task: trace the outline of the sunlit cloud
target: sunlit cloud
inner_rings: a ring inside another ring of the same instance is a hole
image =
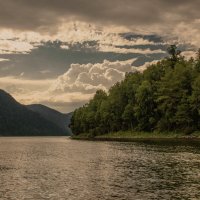
[[[155,63],[166,56],[166,47],[171,44],[180,44],[184,56],[188,59],[193,56],[200,45],[200,19],[199,8],[200,4],[197,0],[188,1],[142,0],[127,0],[125,3],[120,0],[95,1],[90,0],[82,1],[43,0],[43,1],[10,0],[1,2],[0,13],[0,86],[9,92],[21,102],[26,104],[37,103],[42,103],[63,111],[70,111],[88,101],[94,94],[97,89],[103,89],[107,91],[114,84],[118,81],[123,80],[126,72],[144,71],[149,65]]]
[[[0,54],[4,54],[17,53],[27,53],[31,51],[34,47],[33,45],[32,45],[28,42],[19,41],[7,40],[3,39],[5,40],[0,40]]]
[[[9,61],[9,59],[0,58],[0,62],[4,62]]]
[[[0,82],[1,88],[6,90],[12,94],[17,100],[24,104],[43,103],[49,106],[62,111],[71,111],[78,106],[82,105],[86,102],[93,97],[94,93],[99,89],[102,89],[106,91],[114,84],[119,81],[123,80],[126,72],[131,72],[142,71],[148,67],[151,63],[146,63],[142,66],[138,68],[131,65],[137,60],[132,58],[131,60],[111,62],[105,60],[103,63],[99,63],[93,64],[90,63],[81,65],[79,64],[72,64],[70,68],[67,72],[55,79],[37,80],[33,80],[23,79],[22,76],[14,77],[4,77],[0,78]],[[73,106],[70,109],[69,105]]]
[[[186,59],[190,59],[191,57],[194,58],[196,57],[196,52],[194,51],[185,51],[180,54],[186,58]]]
[[[76,22],[74,23],[70,22],[62,25],[57,33],[53,35],[46,34],[42,34],[37,32],[31,31],[26,32],[21,32],[13,30],[1,30],[0,35],[0,50],[0,54],[19,53],[29,53],[32,49],[36,48],[43,43],[49,41],[53,42],[58,40],[64,43],[61,48],[65,49],[69,49],[69,45],[72,45],[78,43],[82,43],[90,41],[97,41],[97,47],[96,45],[97,50],[105,52],[128,53],[140,53],[144,54],[163,53],[163,50],[156,50],[152,51],[149,49],[143,50],[136,48],[129,49],[120,47],[121,46],[130,45],[128,46],[145,45],[156,45],[160,44],[149,40],[141,38],[135,38],[128,40],[121,36],[121,33],[117,33],[112,30],[105,28],[100,29],[100,28],[94,25],[89,25],[83,22]]]
[[[72,64],[69,70],[64,74],[58,77],[54,84],[50,87],[50,91],[58,93],[62,92],[75,91],[85,93],[94,93],[97,89],[101,89],[106,90],[118,81],[122,80],[124,77],[126,72],[135,71],[135,69],[133,69],[132,64],[135,60],[136,59],[131,59],[133,60],[110,62],[105,60],[103,63],[90,64],[92,63],[85,64],[79,65],[81,64]]]

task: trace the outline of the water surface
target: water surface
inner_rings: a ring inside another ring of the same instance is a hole
[[[27,138],[0,138],[0,199],[19,200],[27,199],[41,200],[39,199],[62,200],[133,200],[146,200],[151,199],[156,200],[173,199],[177,200],[192,199],[200,199],[200,144],[190,144],[184,143],[180,144],[168,142],[134,143],[106,142],[75,141],[64,137],[43,137]]]

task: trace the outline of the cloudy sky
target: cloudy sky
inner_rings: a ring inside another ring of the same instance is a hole
[[[97,89],[102,89],[106,90],[115,83],[123,79],[125,72],[143,70],[150,64],[155,62],[167,56],[166,49],[169,44],[178,44],[183,53],[187,57],[191,57],[200,45],[200,0],[148,0],[0,0],[0,88],[4,89],[10,93],[19,101],[24,104],[40,103],[64,112],[69,112],[82,105],[89,100]]]

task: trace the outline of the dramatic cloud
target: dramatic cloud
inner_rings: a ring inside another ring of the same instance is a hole
[[[200,30],[200,18],[196,19],[195,19],[189,23],[184,21],[178,24],[177,25],[174,29],[173,33],[176,37],[177,36],[179,44],[181,42],[187,42],[189,44],[196,46],[198,49],[200,46],[200,36],[199,38]]]
[[[0,40],[0,54],[4,54],[19,53],[27,53],[31,51],[34,47],[34,46],[27,42],[20,41],[4,40]]]
[[[100,32],[103,27],[114,32],[125,32],[130,31],[139,32],[144,34],[155,33],[161,33],[167,36],[179,36],[175,34],[178,33],[183,36],[185,33],[179,31],[183,28],[182,24],[189,25],[198,22],[200,18],[200,14],[199,9],[200,5],[200,1],[196,0],[187,1],[185,0],[177,0],[175,1],[171,0],[165,1],[167,0],[127,0],[123,1],[119,0],[109,0],[105,1],[99,0],[94,1],[92,0],[84,0],[86,1],[78,0],[42,0],[38,1],[32,0],[0,0],[0,28],[2,28],[25,31],[29,30],[30,31],[45,33],[52,35],[63,32],[62,30],[66,23],[70,22],[74,24],[74,29],[78,31],[79,25],[75,22],[83,22],[92,24],[99,27]],[[199,28],[188,26],[196,31]],[[81,36],[83,33],[78,32]]]
[[[84,0],[86,1],[78,0],[42,0],[38,1],[32,0],[6,0],[8,1],[0,0],[0,25],[3,27],[23,29],[37,29],[41,30],[47,26],[56,28],[58,23],[60,23],[66,20],[82,20],[90,22],[95,22],[121,25],[132,26],[144,24],[145,25],[154,25],[166,22],[170,22],[171,25],[177,22],[185,21],[189,22],[200,17],[199,11],[200,3],[198,0],[193,0],[189,1],[185,0],[178,0],[174,1],[170,0],[167,1],[163,0],[150,0],[152,1],[144,0],[127,0],[123,1],[119,0],[109,0],[105,1],[99,0],[94,1],[92,0]]]
[[[148,62],[140,67],[136,67],[132,66],[137,59],[133,59],[131,60],[110,62],[106,60],[102,63],[90,64],[92,63],[84,64],[72,64],[67,72],[60,76],[56,79],[38,80],[33,80],[23,79],[20,77],[4,77],[0,78],[0,84],[2,88],[9,92],[19,101],[24,104],[28,104],[37,103],[44,104],[61,111],[67,112],[71,111],[87,102],[94,94],[98,89],[102,89],[106,91],[114,84],[124,78],[126,72],[131,72],[142,71],[146,69],[149,65],[154,63],[155,61],[150,63]]]
[[[109,34],[108,36],[101,34],[101,37],[97,38],[86,38],[90,41],[77,42],[69,41],[68,42],[62,41],[57,41],[39,42],[40,41],[33,43],[34,38],[30,37],[18,39],[17,43],[22,44],[22,45],[17,46],[17,52],[13,52],[12,49],[15,49],[16,40],[6,39],[6,43],[10,44],[4,47],[4,54],[0,54],[0,57],[8,60],[5,62],[0,62],[0,77],[9,76],[18,76],[23,73],[23,77],[27,79],[49,79],[55,78],[61,74],[65,73],[69,68],[72,63],[86,64],[89,63],[101,63],[105,59],[113,62],[117,60],[122,61],[130,59],[137,58],[137,66],[143,65],[145,62],[149,62],[160,59],[166,56],[165,49],[167,48],[167,44],[159,42],[156,39],[152,40],[151,36],[147,37],[132,34],[123,35]],[[23,44],[31,44],[29,45],[22,46]],[[91,39],[98,39],[95,41]],[[110,38],[110,44],[108,43]]]
[[[58,94],[53,93],[49,89],[51,86],[57,80],[32,80],[22,79],[19,77],[2,77],[4,78],[0,78],[0,84],[1,88],[7,91],[13,95],[17,100],[23,104],[31,104],[35,103],[44,104],[53,108],[64,112],[68,112],[72,111],[79,106],[80,106],[87,102],[93,95],[94,94],[84,94],[80,92],[62,92]]]
[[[113,32],[109,32],[109,30],[98,30],[98,27],[93,25],[88,26],[88,24],[84,23],[76,22],[76,28],[74,23],[68,23],[60,27],[59,32],[56,34],[52,35],[33,32],[21,32],[10,30],[1,30],[0,35],[0,54],[26,53],[28,53],[35,48],[43,44],[51,41],[52,42],[58,41],[62,42],[61,48],[68,50],[71,47],[78,44],[80,45],[82,44],[84,48],[93,49],[104,52],[112,52],[125,54],[128,53],[135,53],[148,54],[163,53],[162,49],[158,49],[153,51],[149,49],[137,49],[139,48],[132,49],[122,48],[125,46],[133,46],[131,47],[142,45],[159,45],[159,43],[142,38],[143,37],[137,38],[131,38],[131,40],[128,40],[122,35]]]
[[[103,63],[90,64],[92,63],[80,65],[81,64],[72,64],[69,70],[64,74],[58,77],[58,78],[55,83],[54,83],[50,89],[53,92],[58,92],[56,93],[73,91],[85,93],[93,93],[98,89],[102,89],[106,90],[118,81],[120,81],[124,78],[125,74],[125,72],[135,71],[137,70],[132,67],[132,62],[133,64],[134,60],[110,62],[105,60]]]
[[[166,49],[169,44],[179,44],[178,47],[183,51],[183,55],[187,58],[195,55],[195,52],[200,45],[200,14],[199,9],[200,5],[200,1],[196,0],[187,1],[185,0],[123,0],[108,0],[104,1],[100,0],[29,0],[0,0],[0,87],[8,91],[21,102],[26,104],[35,103],[41,103],[63,111],[70,111],[88,101],[97,89],[102,89],[107,90],[115,83],[123,79],[126,72],[142,71],[146,69],[148,65],[156,62],[166,56]]]

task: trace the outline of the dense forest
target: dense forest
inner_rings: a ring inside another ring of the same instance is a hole
[[[185,59],[175,45],[171,45],[168,49],[169,56],[156,64],[150,66],[142,73],[127,73],[124,80],[111,87],[108,92],[98,90],[91,101],[79,109],[76,109],[72,117],[71,124],[71,128],[74,134],[78,135],[82,133],[90,133],[91,136],[101,135],[111,132],[115,132],[123,130],[142,131],[150,132],[154,131],[171,132],[183,132],[187,134],[200,130],[200,51],[198,51],[196,58]]]

